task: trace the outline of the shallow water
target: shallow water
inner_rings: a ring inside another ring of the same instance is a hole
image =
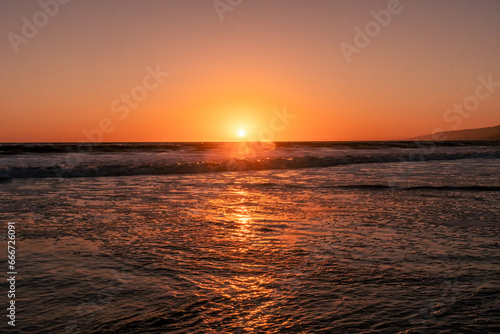
[[[474,159],[469,160],[407,163],[403,172],[399,163],[362,164],[321,168],[213,173],[186,175],[110,177],[63,179],[20,179],[2,184],[0,209],[6,221],[16,221],[18,234],[19,282],[17,330],[27,333],[188,333],[210,332],[231,333],[397,333],[500,332],[500,255],[499,238],[500,194],[499,189],[499,159]]]

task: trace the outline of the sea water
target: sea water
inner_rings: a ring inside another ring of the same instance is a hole
[[[2,220],[0,262],[7,273],[7,222],[16,222],[16,327],[12,329],[25,333],[445,333],[463,332],[480,333],[500,331],[500,144],[493,142],[406,143],[352,143],[148,143],[94,144],[83,148],[75,144],[0,144],[0,209]],[[1,328],[9,328],[5,315]]]

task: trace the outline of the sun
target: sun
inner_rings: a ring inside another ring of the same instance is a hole
[[[245,130],[241,129],[238,131],[238,136],[240,137],[244,137],[246,133]]]

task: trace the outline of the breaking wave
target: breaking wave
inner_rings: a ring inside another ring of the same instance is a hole
[[[353,164],[380,163],[396,163],[420,161],[470,159],[500,159],[500,151],[440,153],[421,153],[417,154],[397,153],[357,154],[353,153],[339,156],[318,156],[280,157],[256,158],[186,162],[175,162],[158,159],[132,160],[116,161],[94,161],[90,160],[76,165],[67,165],[63,163],[55,163],[51,165],[39,166],[28,165],[0,166],[0,179],[25,178],[47,178],[54,177],[61,178],[152,175],[207,173],[237,171],[312,168],[320,168]]]

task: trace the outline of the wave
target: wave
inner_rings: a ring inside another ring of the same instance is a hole
[[[151,152],[166,152],[183,150],[192,151],[205,151],[217,149],[223,149],[229,146],[234,146],[241,145],[242,142],[193,142],[189,143],[177,142],[163,143],[146,142],[142,143],[10,143],[0,144],[0,155],[12,155],[36,153],[36,154],[65,153],[102,153]],[[295,149],[299,148],[308,149],[326,148],[337,149],[370,150],[368,149],[402,148],[427,149],[431,147],[496,147],[500,146],[500,141],[443,141],[439,142],[425,141],[378,141],[370,142],[274,142],[272,146],[277,149]],[[243,143],[244,144],[253,147],[261,146],[265,147],[269,144],[254,142]]]
[[[475,191],[480,192],[484,191],[488,192],[492,191],[493,192],[500,191],[500,186],[481,186],[477,185],[471,186],[422,186],[402,187],[386,185],[378,184],[374,184],[370,185],[366,184],[356,185],[334,186],[333,188],[355,189],[382,190],[390,189],[405,190],[420,190],[443,191]]]
[[[63,153],[71,154],[74,153],[110,153],[121,152],[125,153],[130,152],[158,152],[175,151],[192,148],[203,149],[203,143],[195,143],[191,144],[187,143],[78,143],[32,143],[34,144],[27,143],[25,144],[0,144],[0,155],[13,155],[34,153],[38,154]]]
[[[223,161],[211,161],[166,163],[160,160],[148,161],[139,163],[135,162],[111,163],[92,163],[69,166],[62,164],[57,164],[50,166],[20,166],[0,167],[0,179],[25,178],[48,178],[52,177],[63,178],[150,175],[188,174],[239,171],[283,169],[320,168],[353,164],[378,163],[396,163],[418,161],[445,160],[470,159],[500,159],[500,152],[429,153],[416,156],[405,154],[367,154],[357,155],[351,154],[335,157],[315,157],[311,156],[295,157],[277,157],[262,159],[238,159]]]

